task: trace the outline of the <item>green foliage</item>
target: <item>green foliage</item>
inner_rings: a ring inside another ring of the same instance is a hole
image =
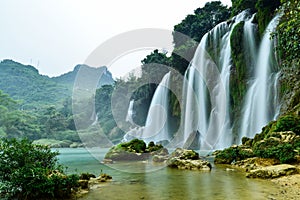
[[[256,17],[256,18],[258,22],[259,32],[262,36],[267,26],[271,20],[274,16],[274,13],[276,9],[280,6],[280,0],[257,0],[256,7],[256,8],[258,11]]]
[[[274,130],[275,132],[284,131],[292,131],[298,135],[300,135],[300,117],[295,115],[286,115],[281,117],[277,120],[277,122]]]
[[[38,73],[38,70],[31,66],[26,66],[11,60],[3,60],[0,64],[0,87],[4,92],[9,94],[12,97],[19,100],[22,100],[22,104],[21,104],[24,109],[32,109],[39,108],[45,105],[49,105],[53,104],[58,105],[61,101],[63,99],[71,95],[71,89],[61,84],[56,83],[47,76],[43,76]]]
[[[199,8],[195,10],[193,15],[189,15],[180,23],[174,26],[173,38],[175,46],[175,48],[172,54],[172,67],[177,70],[183,74],[187,68],[190,60],[194,54],[197,46],[194,41],[199,42],[204,35],[206,33],[219,23],[226,20],[230,18],[230,11],[227,7],[222,5],[220,1],[215,1],[211,2],[207,2],[203,8]],[[187,60],[183,58],[179,55],[185,55]]]
[[[258,148],[254,150],[255,155],[259,157],[266,158],[273,158],[277,159],[282,163],[290,163],[294,161],[295,159],[296,151],[295,153],[294,148],[292,144],[285,143],[275,146],[271,146],[263,150]]]
[[[235,26],[232,32],[230,37],[231,51],[232,59],[233,63],[230,76],[230,87],[231,107],[233,110],[233,115],[237,114],[241,108],[241,103],[246,93],[247,87],[247,81],[249,78],[251,69],[249,69],[247,63],[248,65],[246,58],[249,56],[245,55],[246,49],[244,45],[244,40],[243,36],[244,32],[244,22],[241,22]],[[235,116],[232,117],[235,118]]]
[[[95,178],[97,177],[93,174],[86,172],[88,173],[81,173],[81,175],[79,177],[80,180],[90,180],[90,178]]]
[[[131,140],[131,141],[119,144],[119,148],[120,147],[126,151],[133,152],[131,151],[138,153],[144,153],[146,149],[146,145],[144,141],[142,141],[144,140],[135,139]]]
[[[27,140],[3,139],[0,143],[0,175],[1,189],[0,194],[2,198],[15,199],[13,198],[22,199],[30,199],[53,198],[68,198],[71,194],[71,188],[76,188],[77,186],[78,176],[72,175],[67,176],[62,173],[61,167],[57,165],[57,152],[52,152],[51,149],[45,146],[34,145]]]
[[[232,11],[231,16],[234,16],[243,11],[243,10],[250,9],[250,10],[252,13],[256,12],[256,8],[255,7],[257,0],[232,0]]]
[[[195,10],[193,15],[189,15],[180,23],[174,26],[174,30],[188,36],[198,42],[200,42],[200,41],[204,34],[210,30],[216,25],[219,23],[228,19],[230,15],[230,11],[227,8],[227,6],[223,6],[221,2],[219,1],[215,1],[211,2],[207,2],[203,8],[199,8]],[[186,40],[179,35],[178,35],[174,31],[173,37],[174,35],[174,40],[175,46],[176,48],[186,43]]]
[[[251,149],[247,149],[240,147],[236,146],[232,146],[232,147],[227,148],[217,153],[216,157],[215,158],[215,163],[222,164],[230,164],[234,161],[238,161],[249,158],[254,157],[254,154]]]
[[[231,148],[227,148],[221,151],[216,155],[215,159],[215,163],[222,164],[230,164],[235,160],[236,160],[238,154],[238,150],[239,149],[235,148],[229,147]]]
[[[281,0],[282,5],[280,9],[280,10],[283,14],[280,20],[279,26],[277,27],[277,31],[279,38],[279,44],[280,56],[282,60],[284,60],[288,61],[292,63],[295,59],[299,59],[300,53],[300,47],[299,43],[300,35],[300,11],[299,9],[300,5],[300,1],[298,0]]]

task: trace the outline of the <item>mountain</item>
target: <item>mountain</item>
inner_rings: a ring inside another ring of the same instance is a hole
[[[75,80],[78,72],[80,70],[96,71],[100,71],[100,72],[102,75],[99,82],[98,87],[100,87],[103,85],[110,85],[114,83],[114,81],[112,77],[112,75],[105,66],[97,68],[94,68],[84,64],[79,64],[78,66],[77,64],[73,70],[73,71],[68,72],[57,77],[53,77],[52,79],[56,82],[61,84],[65,84],[71,86],[73,86]]]
[[[17,100],[21,101],[20,104],[23,109],[34,109],[49,105],[61,105],[62,101],[67,98],[71,96],[74,82],[77,74],[80,68],[83,68],[88,71],[99,70],[103,71],[103,75],[100,80],[98,85],[99,87],[106,84],[113,84],[114,81],[111,74],[106,67],[93,68],[86,65],[77,65],[74,70],[60,76],[51,78],[47,76],[39,74],[38,70],[32,66],[19,63],[12,60],[4,60],[0,62],[0,90],[8,94],[13,98]]]

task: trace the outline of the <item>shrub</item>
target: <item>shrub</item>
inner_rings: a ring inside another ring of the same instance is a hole
[[[293,145],[286,143],[282,144],[275,146],[262,150],[258,149],[253,152],[259,157],[266,158],[274,158],[279,160],[281,164],[282,163],[290,163],[294,161],[296,153],[294,150],[294,149]]]
[[[71,197],[71,189],[78,187],[78,175],[68,175],[63,174],[62,167],[57,164],[57,152],[52,152],[49,147],[38,145],[33,145],[30,141],[23,139],[24,140],[8,139],[4,139],[0,141],[0,181],[2,184],[0,187],[0,198],[15,199],[43,199],[66,198]]]
[[[220,164],[230,164],[235,160],[236,160],[238,153],[238,149],[234,147],[229,147],[231,148],[227,148],[222,151],[221,151],[216,155],[215,160],[214,162]]]
[[[282,131],[292,131],[298,135],[300,135],[300,117],[293,115],[285,115],[278,119],[277,124],[276,122],[275,130],[273,130],[277,132]]]

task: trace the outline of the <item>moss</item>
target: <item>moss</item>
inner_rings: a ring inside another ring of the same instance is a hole
[[[233,147],[229,147],[231,148],[227,148],[222,151],[219,152],[216,156],[214,162],[218,164],[230,164],[235,160],[236,160],[238,152],[238,149]]]
[[[240,22],[240,23],[236,25],[232,32],[230,39],[231,45],[231,50],[233,65],[231,70],[230,81],[230,91],[231,103],[231,107],[233,110],[233,117],[235,118],[236,112],[237,114],[240,109],[241,103],[246,92],[247,86],[247,80],[249,76],[249,73],[247,69],[246,61],[244,53],[243,37],[244,29],[244,22]]]
[[[300,135],[300,117],[295,115],[286,115],[279,118],[274,129],[275,132],[284,131],[292,131],[298,135]]]
[[[231,16],[234,16],[243,11],[243,10],[250,9],[250,11],[254,13],[255,11],[256,13],[256,9],[255,5],[257,1],[258,0],[232,0],[232,12]]]
[[[146,148],[146,145],[144,141],[142,140],[136,139],[135,139],[131,140],[131,141],[119,144],[118,147],[120,147],[124,150],[130,152],[141,153],[145,152]]]
[[[273,17],[276,9],[280,6],[280,0],[258,0],[256,4],[257,13],[256,18],[258,22],[259,32],[261,36],[262,36],[266,28]]]
[[[282,163],[290,163],[294,161],[295,159],[296,153],[292,144],[284,143],[285,144],[280,144],[263,149],[255,149],[254,152],[257,156],[264,158],[274,158],[279,160],[281,164]]]

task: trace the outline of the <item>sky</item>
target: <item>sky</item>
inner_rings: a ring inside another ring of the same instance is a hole
[[[76,64],[84,63],[90,54],[98,47],[115,36],[132,30],[149,28],[164,29],[172,31],[174,26],[182,21],[187,14],[192,14],[195,9],[199,7],[203,7],[208,0],[153,0],[149,1],[133,0],[120,1],[114,0],[30,0],[23,1],[17,0],[0,0],[0,60],[7,59],[11,59],[24,64],[29,64],[37,68],[41,74],[51,76],[49,77],[57,76],[72,70]],[[144,57],[153,50],[149,49],[146,50],[137,50],[122,56],[108,64],[109,68],[115,78],[122,76],[132,68],[136,68]],[[223,4],[231,6],[231,0],[221,0]]]

